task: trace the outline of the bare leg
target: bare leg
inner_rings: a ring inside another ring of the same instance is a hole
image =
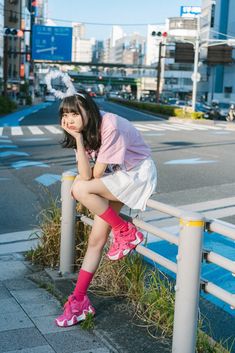
[[[99,217],[95,215],[92,230],[89,236],[87,250],[82,265],[82,269],[89,272],[94,273],[98,267],[101,257],[104,245],[106,244],[111,228],[108,223],[107,223]],[[118,213],[119,213],[123,205],[121,202],[114,202],[110,201],[109,203],[112,208]]]
[[[75,199],[79,201],[93,213],[96,215],[100,215],[105,212],[109,205],[109,201],[114,201],[119,202],[119,200],[108,190],[100,179],[93,179],[88,181],[80,180],[75,181],[72,187],[72,194]]]

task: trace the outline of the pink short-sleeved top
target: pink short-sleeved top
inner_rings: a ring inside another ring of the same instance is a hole
[[[137,165],[143,160],[147,158],[151,155],[151,150],[149,146],[145,143],[141,135],[137,129],[127,120],[119,116],[114,114],[101,111],[102,118],[101,129],[101,145],[97,155],[97,162],[118,165],[127,170],[131,169]]]

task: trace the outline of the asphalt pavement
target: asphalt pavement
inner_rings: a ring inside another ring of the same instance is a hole
[[[157,339],[152,338],[148,333],[142,322],[134,317],[134,311],[126,301],[120,298],[96,297],[90,293],[89,295],[96,309],[97,314],[94,320],[95,325],[94,329],[87,331],[77,325],[71,328],[61,329],[54,324],[54,318],[61,313],[62,309],[60,300],[66,298],[72,291],[74,284],[74,279],[68,278],[60,278],[54,271],[45,271],[38,267],[33,266],[24,259],[24,252],[37,242],[37,237],[28,238],[30,233],[23,230],[21,232],[1,234],[0,253],[0,353],[49,353],[53,352],[64,353],[104,353],[109,352],[132,353],[147,352],[164,353],[171,352],[171,340],[162,338],[160,332],[157,335]],[[234,318],[211,303],[201,299],[200,307],[202,312],[208,319],[209,324],[208,333],[212,331],[215,338],[219,340],[234,336]],[[179,191],[171,191],[168,197],[179,200]],[[49,288],[53,288],[53,295],[41,287],[42,282]],[[231,184],[227,184],[223,187],[228,187],[228,196],[231,195]],[[49,121],[46,115],[42,115],[43,124]],[[4,194],[6,198],[3,204],[9,202],[9,195]],[[21,202],[28,204],[27,199],[21,196]],[[34,125],[34,119],[32,115],[30,125]],[[160,201],[164,201],[164,194],[160,195]],[[220,194],[225,196],[225,192],[223,188]],[[181,203],[186,202],[183,194]],[[3,172],[8,173],[6,167]],[[202,201],[198,195],[198,202]],[[20,218],[16,221],[20,224]],[[11,224],[14,230],[15,224]]]

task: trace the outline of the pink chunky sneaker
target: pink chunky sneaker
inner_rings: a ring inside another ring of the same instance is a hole
[[[83,300],[84,301],[77,301],[74,295],[70,295],[67,302],[65,303],[64,308],[64,312],[62,315],[55,319],[55,322],[57,326],[62,327],[66,327],[70,326],[75,325],[80,321],[85,320],[87,314],[90,313],[93,315],[95,314],[95,310],[91,304],[89,299],[86,295]]]
[[[131,223],[127,222],[128,228],[128,230],[124,231],[119,231],[115,232],[113,231],[114,240],[109,250],[106,255],[111,260],[118,260],[125,256],[132,250],[140,243],[143,241],[144,237],[142,233],[138,231],[136,227]]]

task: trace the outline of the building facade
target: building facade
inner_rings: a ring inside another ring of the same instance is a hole
[[[114,62],[117,63],[127,64],[134,65],[139,65],[143,64],[144,53],[145,43],[145,37],[142,36],[138,34],[131,34],[133,35],[125,36],[123,37],[117,40],[116,39],[114,50]]]
[[[174,17],[167,19],[167,37],[165,46],[162,75],[163,75],[164,83],[162,91],[162,95],[167,98],[170,97],[176,97],[180,99],[191,99],[192,91],[192,81],[191,77],[193,72],[193,44],[194,44],[197,32],[197,17]],[[187,56],[183,54],[191,49],[192,47],[192,56]]]
[[[0,0],[0,91],[2,94],[3,88],[3,62],[4,44],[4,38],[3,34],[4,26],[4,0]]]
[[[208,102],[215,100],[221,102],[235,102],[235,52],[234,47],[231,47],[229,43],[229,39],[235,39],[235,23],[234,19],[235,7],[235,2],[232,0],[202,0],[201,33],[201,52],[200,58],[201,62],[200,71],[202,79],[199,83],[198,87],[200,95],[203,95]],[[230,51],[228,46],[226,52],[218,49],[215,54],[218,58],[217,62],[210,59],[209,52],[210,54],[212,44],[216,50],[215,44],[217,39],[221,41],[221,45],[223,43],[230,46]],[[226,54],[230,52],[231,54],[230,58]]]

